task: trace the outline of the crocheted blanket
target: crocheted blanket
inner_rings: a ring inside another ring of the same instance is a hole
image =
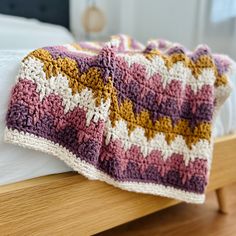
[[[17,80],[12,92],[6,120],[5,141],[51,154],[61,159],[76,171],[91,179],[101,180],[120,188],[130,191],[159,195],[194,203],[204,203],[204,190],[208,182],[212,152],[212,127],[216,111],[230,94],[230,88],[228,78],[232,70],[232,62],[228,57],[211,53],[209,48],[205,46],[200,46],[192,53],[180,45],[161,40],[153,40],[148,42],[146,47],[127,36],[121,35],[112,37],[110,41],[105,43],[88,42],[66,45],[41,48],[32,52],[23,59],[21,65]]]

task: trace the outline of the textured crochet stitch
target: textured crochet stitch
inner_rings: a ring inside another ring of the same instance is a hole
[[[112,36],[111,41],[104,43],[88,42],[41,48],[32,52],[23,59],[16,83],[12,92],[6,120],[5,141],[48,153],[58,157],[75,170],[89,178],[101,180],[126,190],[169,197],[193,203],[203,203],[205,197],[204,193],[208,182],[212,152],[212,127],[215,115],[218,109],[230,94],[230,87],[228,78],[232,72],[233,63],[228,57],[211,53],[207,46],[198,46],[194,52],[190,52],[181,45],[162,40],[152,40],[148,42],[146,47],[130,37],[124,35]]]

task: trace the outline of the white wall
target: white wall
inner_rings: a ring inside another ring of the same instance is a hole
[[[107,17],[107,23],[106,27],[102,33],[94,36],[95,37],[91,39],[106,40],[110,35],[120,33],[126,33],[145,43],[146,40],[150,38],[162,38],[181,43],[191,49],[195,48],[198,43],[207,43],[213,50],[222,53],[228,53],[232,55],[236,55],[236,46],[235,42],[236,38],[236,20],[232,20],[214,25],[214,24],[210,22],[210,15],[212,0],[96,0],[97,5],[104,11]],[[81,23],[82,14],[86,6],[86,0],[70,0],[71,6],[71,28],[78,40],[85,40],[85,35]]]
[[[198,10],[197,0],[164,0],[124,0],[124,2],[132,2],[133,6],[129,8],[133,17],[134,15],[132,29],[129,30],[135,37],[144,42],[149,38],[165,38],[170,40],[179,42],[185,45],[185,46],[192,47],[197,34],[196,29],[196,21]],[[128,21],[130,17],[128,12],[124,17],[122,21]]]
[[[207,44],[211,47],[212,51],[227,54],[236,60],[236,18],[230,17],[229,18],[222,21],[216,22],[214,22],[211,18],[211,16],[212,4],[217,3],[212,0],[206,0],[208,1],[201,0],[202,2],[202,16],[201,18],[203,19],[201,23],[202,25],[201,30],[199,30],[201,36],[199,40],[201,42],[203,42]],[[218,14],[221,14],[223,9],[219,8]],[[231,4],[227,0],[224,4],[223,2],[224,5],[229,4]],[[225,6],[227,7],[225,8],[229,7],[231,6]],[[225,16],[225,12],[223,12],[224,14]]]
[[[106,16],[107,22],[105,29],[100,33],[93,36],[97,39],[101,39],[102,40],[108,37],[108,35],[112,35],[118,33],[119,33],[120,25],[120,5],[119,1],[115,0],[96,0],[96,4],[99,8],[103,10]],[[81,23],[82,15],[87,6],[86,4],[90,1],[82,0],[70,0],[70,26],[72,33],[76,36],[77,40],[82,40],[86,39],[85,36],[86,36]]]
[[[96,36],[101,39],[108,37],[108,35],[119,33],[125,33],[129,34],[143,42],[150,38],[164,38],[182,43],[191,48],[196,38],[196,21],[198,5],[197,4],[197,0],[122,0],[97,0],[96,3],[105,13],[107,17],[107,25],[104,31],[100,34]],[[82,28],[81,21],[82,14],[86,6],[86,0],[71,0],[71,29],[78,39],[84,39],[85,35]]]

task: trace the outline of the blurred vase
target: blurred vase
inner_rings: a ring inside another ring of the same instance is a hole
[[[86,33],[96,33],[101,32],[104,28],[106,24],[106,19],[105,15],[102,10],[97,7],[96,5],[91,5],[93,6],[88,6],[85,10],[82,17],[82,22],[84,29]]]

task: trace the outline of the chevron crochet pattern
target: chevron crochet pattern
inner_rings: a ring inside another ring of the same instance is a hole
[[[100,180],[129,191],[159,195],[194,203],[203,203],[210,170],[213,143],[212,136],[212,127],[216,112],[231,92],[228,77],[232,71],[233,63],[228,57],[211,53],[207,46],[199,46],[192,52],[177,44],[162,40],[151,40],[145,46],[130,37],[123,35],[112,36],[111,41],[104,43],[88,42],[41,48],[30,53],[22,61],[16,84],[13,88],[6,120],[5,141],[51,154],[61,159],[72,168],[90,179]]]

